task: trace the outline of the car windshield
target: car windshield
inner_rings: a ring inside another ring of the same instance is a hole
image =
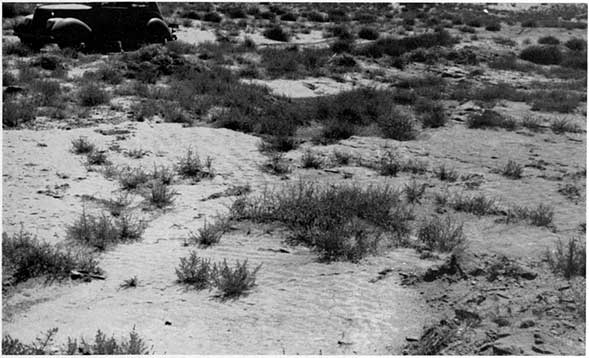
[[[104,2],[100,4],[104,7],[130,8],[144,8],[157,9],[157,4],[154,2]]]

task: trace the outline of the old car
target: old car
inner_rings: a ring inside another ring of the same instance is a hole
[[[22,42],[34,48],[38,48],[48,43],[56,43],[61,47],[68,47],[92,49],[102,48],[116,44],[125,49],[135,48],[143,43],[161,43],[176,39],[170,28],[163,19],[158,6],[155,2],[101,2],[103,3],[59,4],[50,4],[38,6],[32,14],[25,17],[23,21],[15,26],[15,35],[19,37]]]

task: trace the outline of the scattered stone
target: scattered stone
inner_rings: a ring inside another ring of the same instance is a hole
[[[533,345],[532,348],[533,351],[542,354],[555,354],[554,350],[553,350],[546,348],[542,348],[536,345]]]
[[[462,280],[467,277],[458,263],[457,257],[453,254],[440,266],[436,266],[429,268],[423,276],[423,280],[426,282],[430,282],[435,280],[443,276],[448,275],[452,276],[458,274]]]
[[[165,325],[170,326],[173,324],[169,321],[165,321]]]
[[[416,342],[420,339],[417,337],[412,336],[408,336],[404,339],[406,339],[406,341],[411,342]]]

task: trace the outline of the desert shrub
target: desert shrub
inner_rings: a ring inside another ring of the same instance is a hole
[[[401,171],[403,165],[397,153],[393,150],[387,150],[381,157],[378,164],[377,168],[379,173],[384,176],[397,176],[398,172]]]
[[[323,163],[322,159],[315,153],[309,149],[304,152],[304,153],[301,158],[302,166],[303,168],[308,169],[310,168],[315,169],[320,169]]]
[[[36,94],[36,98],[39,106],[53,106],[57,105],[60,99],[61,95],[60,91],[61,87],[58,81],[45,79],[43,80],[36,80],[31,83],[31,90]]]
[[[518,61],[517,57],[513,55],[509,55],[505,56],[499,56],[489,61],[488,62],[488,66],[495,69],[515,71],[522,72],[528,72],[535,71],[537,66],[528,62],[524,62]]]
[[[159,166],[159,167],[154,164],[154,168],[151,174],[152,179],[156,180],[160,182],[165,185],[169,185],[173,182],[175,174],[173,170],[168,167],[164,166]]]
[[[212,168],[212,163],[213,161],[211,157],[207,157],[204,163],[200,160],[200,156],[189,147],[185,156],[181,158],[177,164],[177,171],[181,176],[193,179],[199,181],[206,178],[213,178],[215,174]]]
[[[553,272],[563,275],[565,278],[569,279],[575,276],[581,276],[585,277],[586,273],[586,244],[583,237],[571,237],[566,244],[559,239],[553,252],[547,251],[546,255],[546,259]]]
[[[269,11],[265,11],[258,14],[259,18],[265,19],[267,20],[271,20],[271,21],[275,19],[276,17],[276,16],[273,12]]]
[[[464,33],[472,33],[472,34],[476,33],[476,29],[474,27],[466,25],[465,25],[458,27],[459,31],[460,31]]]
[[[223,234],[227,231],[228,227],[228,223],[227,219],[223,218],[219,218],[212,224],[210,224],[205,220],[203,227],[198,229],[197,233],[191,233],[189,240],[203,247],[208,247],[219,242]]]
[[[132,190],[136,189],[140,186],[147,183],[149,179],[149,175],[146,171],[141,168],[133,168],[127,167],[119,171],[118,176],[119,184],[123,190]]]
[[[108,199],[104,201],[105,207],[110,214],[115,217],[118,217],[122,215],[130,204],[131,202],[130,198],[128,197],[128,193],[122,192],[116,197],[112,199]]]
[[[561,72],[564,74],[567,69],[586,71],[587,69],[587,51],[569,51],[565,56],[563,60],[560,64],[562,69]],[[571,74],[569,77],[562,75],[562,77],[566,78],[575,77],[576,75]],[[572,71],[573,74],[576,71]]]
[[[471,196],[460,193],[456,195],[451,199],[449,203],[451,207],[455,210],[474,214],[478,216],[493,215],[497,213],[494,199],[486,197],[483,193]]]
[[[272,40],[284,42],[288,42],[290,37],[290,35],[286,32],[278,25],[275,25],[263,31],[263,36],[267,38]]]
[[[320,136],[317,140],[318,141],[326,144],[349,138],[356,133],[356,127],[354,124],[347,121],[339,121],[334,118],[325,122],[321,131]]]
[[[553,209],[549,206],[544,204],[540,204],[536,207],[528,210],[527,215],[526,215],[532,225],[536,226],[545,227],[550,227],[552,224],[554,213]]]
[[[407,52],[420,48],[428,48],[436,46],[448,46],[453,45],[455,41],[446,30],[441,30],[433,33],[427,33],[398,39],[389,37],[383,37],[372,43],[358,50],[358,54],[373,57],[380,57],[384,54],[395,57],[399,56]]]
[[[246,12],[245,12],[244,8],[243,8],[239,6],[233,6],[228,8],[225,12],[226,15],[233,19],[240,19],[247,18]]]
[[[88,140],[87,137],[81,136],[71,141],[72,147],[72,152],[76,154],[87,154],[94,151],[96,149],[95,145]]]
[[[292,231],[291,241],[311,246],[326,260],[336,260],[341,259],[355,261],[374,251],[383,234],[390,235],[387,237],[403,240],[409,232],[408,222],[413,219],[411,210],[407,208],[400,198],[400,193],[388,187],[377,187],[335,186],[323,187],[307,182],[301,182],[295,185],[288,186],[274,193],[266,193],[257,197],[245,197],[237,200],[231,210],[232,219],[249,220],[260,223],[273,222],[281,222]]]
[[[328,17],[325,15],[319,12],[315,11],[310,11],[312,12],[306,13],[306,17],[308,21],[315,22],[326,22],[328,21]]]
[[[347,10],[344,8],[331,8],[327,10],[329,22],[331,22],[338,23],[346,21],[349,19],[347,14]]]
[[[262,60],[262,66],[265,68],[268,75],[273,78],[297,78],[307,76],[319,76],[323,74],[329,59],[330,53],[329,49],[304,49],[300,50],[296,47],[285,49],[275,49],[269,48],[261,50]]]
[[[446,216],[444,219],[439,216],[435,215],[423,221],[418,230],[418,240],[422,243],[430,250],[436,250],[442,252],[450,252],[457,248],[464,247],[466,239],[463,230],[463,224],[459,224],[451,216]]]
[[[2,342],[2,355],[48,355],[54,353],[50,351],[50,345],[52,344],[54,337],[58,330],[56,327],[47,331],[44,337],[37,337],[36,342],[28,344],[22,343],[18,339],[14,339],[9,335],[4,335]]]
[[[283,21],[287,21],[292,22],[297,20],[297,15],[293,13],[288,12],[280,16],[280,20]]]
[[[532,100],[532,110],[537,111],[543,111],[565,113],[571,113],[578,107],[580,102],[584,100],[583,96],[577,94],[573,92],[568,92],[560,90],[555,90],[551,91],[535,91]]]
[[[261,267],[261,264],[252,270],[247,267],[247,259],[241,263],[237,260],[234,268],[231,268],[227,263],[225,259],[222,264],[215,264],[213,278],[216,288],[220,290],[223,298],[227,299],[232,298],[236,298],[244,294],[245,294],[255,286],[255,278],[257,273]]]
[[[412,204],[417,203],[421,203],[421,199],[425,193],[427,184],[423,183],[419,184],[416,180],[412,180],[412,181],[404,186],[403,191],[405,194],[408,203]]]
[[[416,112],[420,114],[420,118],[424,128],[436,128],[440,127],[445,126],[448,120],[444,107],[440,102],[433,101],[424,98],[420,98],[416,103],[415,108]]]
[[[354,44],[353,40],[342,39],[338,39],[330,45],[330,47],[331,51],[338,54],[341,53],[352,53],[354,48]]]
[[[521,26],[527,28],[534,28],[538,26],[537,22],[534,20],[525,20],[521,22]]]
[[[547,45],[556,45],[560,44],[560,40],[553,36],[543,36],[545,37],[540,37],[538,40],[538,44]]]
[[[86,161],[87,165],[108,165],[110,162],[107,156],[106,151],[96,149],[86,154]]]
[[[3,127],[11,128],[18,127],[35,119],[36,107],[33,100],[25,98],[19,99],[5,96],[2,106],[3,108],[3,114],[2,119],[3,123]]]
[[[174,201],[174,196],[178,194],[176,191],[170,188],[170,186],[165,184],[158,180],[154,180],[152,183],[151,188],[148,194],[148,199],[150,203],[160,209],[168,206],[172,205]]]
[[[550,127],[553,132],[557,134],[567,133],[568,132],[572,133],[576,133],[580,132],[580,128],[574,123],[565,118],[557,118],[552,121],[551,122]]]
[[[475,90],[471,91],[468,95],[469,99],[474,99],[488,102],[492,102],[498,99],[504,99],[512,101],[521,102],[526,101],[528,97],[527,93],[519,90],[514,86],[507,83],[501,82],[497,84],[490,84],[480,87]]]
[[[428,162],[426,161],[421,160],[413,158],[406,160],[402,165],[402,171],[407,172],[409,172],[413,174],[424,174],[427,172],[428,168]]]
[[[501,24],[498,22],[491,22],[485,26],[485,29],[488,31],[496,32],[501,30]]]
[[[109,97],[107,93],[103,88],[98,85],[94,83],[89,83],[81,86],[81,87],[78,93],[78,97],[79,101],[82,106],[90,107],[95,106],[109,102]]]
[[[258,149],[262,152],[266,153],[279,152],[287,152],[296,148],[298,144],[296,143],[295,139],[289,136],[283,135],[279,135],[275,136],[266,136],[259,142]]]
[[[485,110],[479,114],[473,114],[468,117],[467,122],[467,127],[476,129],[483,128],[493,128],[497,127],[504,128],[510,130],[514,129],[514,123],[511,121],[505,118],[499,113],[492,110]]]
[[[532,131],[536,132],[541,130],[542,128],[542,122],[540,118],[532,116],[525,116],[522,121],[521,123],[523,127],[527,128]]]
[[[14,55],[21,57],[27,57],[31,55],[33,51],[30,47],[24,44],[19,41],[15,42],[10,42],[6,41],[3,42],[2,51],[3,56]]]
[[[283,175],[291,172],[292,170],[290,166],[286,160],[283,153],[277,152],[269,153],[268,159],[264,162],[261,166],[262,171],[275,175]]]
[[[444,165],[441,165],[436,169],[435,174],[438,179],[442,181],[454,182],[458,180],[459,176],[459,173],[453,168],[448,168]]]
[[[520,164],[512,160],[509,160],[507,164],[501,169],[501,173],[502,175],[512,179],[520,179],[522,176],[523,170],[523,166]]]
[[[198,290],[209,288],[213,283],[214,268],[210,261],[210,260],[203,259],[198,257],[196,251],[191,251],[189,257],[181,258],[179,267],[175,270],[178,278],[178,282],[188,285]]]
[[[105,250],[109,247],[121,243],[126,243],[139,240],[145,228],[144,223],[136,221],[128,215],[122,215],[114,220],[103,213],[99,216],[90,215],[84,210],[76,222],[67,228],[67,239],[91,247],[95,248],[101,251]]]
[[[587,45],[586,40],[579,38],[571,38],[565,42],[565,46],[571,50],[576,51],[582,51],[586,49]]]
[[[493,41],[498,44],[501,45],[509,47],[513,47],[517,46],[517,42],[509,38],[503,37],[493,37]]]
[[[18,80],[16,76],[11,72],[4,69],[3,72],[2,76],[3,74],[2,80],[3,86],[12,86],[16,84],[17,84]]]
[[[378,119],[378,124],[385,138],[396,139],[394,140],[405,141],[415,139],[417,135],[417,131],[415,122],[411,116],[392,107],[388,114]]]
[[[2,268],[3,284],[15,285],[33,278],[44,276],[49,280],[58,279],[64,279],[69,277],[72,270],[85,270],[92,273],[99,273],[98,263],[92,255],[81,251],[77,252],[71,250],[64,250],[56,247],[48,243],[40,241],[30,233],[26,232],[21,228],[21,232],[10,235],[3,233],[2,237]]]
[[[84,338],[80,338],[80,343],[75,339],[68,337],[68,341],[65,350],[64,354],[71,355],[77,354],[88,355],[143,355],[150,354],[150,352],[143,340],[133,327],[132,331],[129,334],[129,339],[122,338],[118,343],[114,337],[108,338],[102,331],[98,330],[94,339],[94,343],[87,343]]]
[[[335,162],[339,165],[349,165],[352,159],[352,154],[348,152],[339,151],[334,149],[333,154],[333,158]]]
[[[208,22],[220,23],[222,20],[222,16],[219,14],[215,12],[208,12],[204,14],[202,20]]]
[[[558,64],[562,61],[563,57],[561,51],[555,46],[531,46],[522,50],[520,54],[520,58],[527,61],[538,64],[543,65],[551,65]]]
[[[379,35],[378,31],[376,29],[369,27],[363,27],[359,30],[358,35],[358,37],[362,39],[370,40],[374,40],[378,39]]]

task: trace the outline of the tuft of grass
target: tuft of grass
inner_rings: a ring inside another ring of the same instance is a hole
[[[30,233],[25,232],[22,228],[19,233],[11,235],[3,232],[2,239],[2,269],[3,285],[15,285],[33,278],[44,276],[51,280],[56,279],[60,280],[69,277],[72,270],[83,270],[95,273],[100,273],[97,261],[91,254],[83,252],[75,252],[71,250],[65,251],[48,243],[40,241]]]
[[[302,167],[306,169],[312,168],[313,169],[319,169],[321,168],[323,164],[323,160],[315,153],[309,149],[305,151],[301,158],[302,166]]]
[[[102,251],[114,245],[121,243],[126,243],[139,240],[146,226],[142,222],[138,222],[128,215],[122,215],[114,220],[109,216],[103,213],[99,216],[90,215],[84,210],[76,222],[67,228],[67,239]]]
[[[569,279],[575,276],[581,276],[585,277],[586,273],[586,244],[584,238],[580,237],[572,237],[564,244],[560,238],[556,245],[555,250],[546,252],[545,256],[547,261],[553,272],[562,275],[566,278]]]
[[[537,207],[533,208],[528,211],[527,216],[531,224],[535,226],[545,227],[549,227],[552,225],[554,214],[553,208],[547,205],[543,204],[539,204]]]
[[[435,174],[438,179],[442,181],[455,182],[457,181],[460,175],[459,174],[454,168],[448,168],[444,165],[440,165],[435,171]]]
[[[556,118],[551,122],[550,127],[553,132],[557,134],[567,133],[568,132],[573,133],[577,133],[581,131],[579,127],[574,123],[565,118]]]
[[[501,169],[501,174],[506,177],[513,179],[518,179],[522,178],[523,169],[522,165],[512,160],[509,160],[507,164]]]
[[[494,199],[486,197],[483,193],[477,195],[469,196],[461,193],[454,196],[449,203],[452,208],[457,211],[461,211],[474,214],[478,216],[493,215],[497,213]]]
[[[522,122],[522,126],[534,132],[538,132],[542,130],[542,122],[540,118],[531,116],[528,115],[523,118]]]
[[[213,280],[217,289],[221,290],[222,298],[226,299],[235,298],[245,294],[255,286],[255,279],[257,273],[261,267],[261,264],[252,270],[247,267],[247,260],[241,262],[237,261],[233,269],[227,263],[225,259],[222,264],[215,264],[214,269]]]
[[[465,236],[463,232],[463,223],[457,223],[451,216],[446,216],[444,219],[439,216],[435,215],[425,220],[424,220],[418,230],[418,239],[430,250],[436,250],[442,252],[450,252],[465,245]]]
[[[265,163],[262,164],[261,169],[266,172],[275,175],[282,175],[290,173],[292,169],[286,160],[283,153],[275,152],[274,153],[270,153],[268,158]]]
[[[136,189],[142,185],[146,184],[149,180],[149,174],[141,168],[130,169],[130,166],[119,171],[118,176],[119,184],[123,190],[132,190]]]
[[[406,184],[403,190],[405,194],[407,200],[409,204],[420,203],[421,199],[425,193],[427,185],[424,183],[418,184],[416,180],[412,180],[409,184]]]
[[[174,180],[174,178],[175,174],[173,170],[167,167],[163,166],[159,166],[159,167],[154,164],[154,169],[151,175],[153,179],[158,181],[165,185],[170,185]]]
[[[398,155],[395,151],[391,150],[387,150],[381,158],[378,166],[378,170],[381,175],[386,176],[397,176],[398,172],[402,169],[402,163]]]
[[[195,243],[203,247],[208,247],[219,242],[221,238],[228,228],[228,220],[224,218],[217,218],[219,219],[212,224],[207,223],[206,218],[202,228],[199,228],[197,234],[191,233],[190,236],[190,240]]]
[[[118,196],[113,199],[109,199],[104,202],[106,208],[111,215],[115,217],[118,217],[122,215],[130,204],[131,200],[126,192],[121,192]]]
[[[139,283],[137,276],[133,276],[133,277],[123,281],[123,282],[120,286],[121,288],[126,289],[130,288],[134,288],[138,287]]]
[[[150,191],[148,195],[149,202],[156,207],[161,209],[172,205],[174,201],[174,196],[178,194],[175,190],[171,189],[169,185],[167,185],[162,182],[158,180],[153,180]]]
[[[109,95],[100,85],[93,83],[88,83],[81,87],[78,93],[78,98],[81,105],[87,107],[91,107],[103,104],[108,103],[109,99]]]
[[[213,178],[215,175],[211,165],[213,161],[211,157],[207,157],[204,163],[200,160],[199,155],[190,148],[188,148],[186,155],[180,159],[177,165],[176,169],[179,175],[187,178],[191,178],[197,181],[207,178]]]
[[[513,130],[517,128],[517,123],[513,120],[508,119],[504,118],[501,114],[492,110],[485,110],[480,114],[474,114],[470,116],[467,120],[467,124],[468,128],[473,128],[477,129],[482,128],[493,128],[497,127],[504,128],[508,130]]]
[[[86,154],[86,159],[87,165],[106,165],[110,164],[110,161],[109,161],[105,150],[98,150],[96,149]]]
[[[95,151],[96,148],[95,145],[88,140],[87,137],[81,136],[80,137],[75,139],[71,141],[72,147],[72,152],[76,154],[88,154]]]
[[[189,256],[180,259],[180,265],[175,270],[178,278],[178,282],[188,285],[198,290],[210,288],[213,283],[214,267],[211,263],[210,259],[205,259],[198,257],[196,251],[191,251]]]

